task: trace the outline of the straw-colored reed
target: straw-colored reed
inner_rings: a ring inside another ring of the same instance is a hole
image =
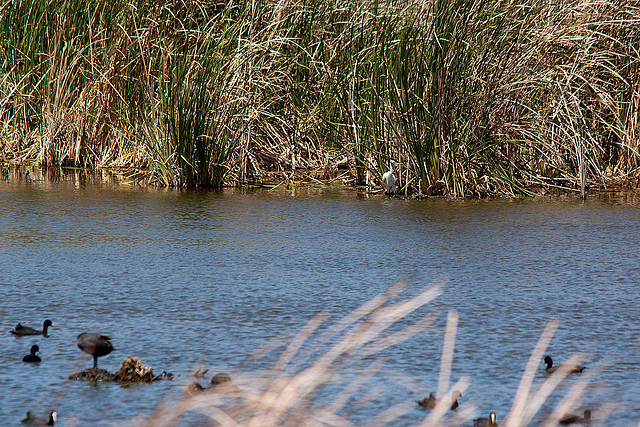
[[[398,345],[432,327],[435,312],[427,312],[421,317],[417,316],[440,294],[442,283],[436,283],[414,296],[402,299],[403,286],[397,285],[363,305],[346,316],[328,325],[329,317],[327,313],[318,314],[288,343],[271,369],[233,373],[233,387],[225,391],[206,391],[198,393],[185,393],[185,397],[177,403],[162,402],[151,416],[135,418],[131,424],[149,426],[176,426],[189,414],[197,413],[207,417],[216,425],[231,426],[314,426],[319,425],[352,426],[357,424],[350,416],[357,409],[374,400],[391,402],[395,399],[385,398],[386,388],[376,387],[371,379],[384,373],[384,361],[379,353],[387,347]],[[533,351],[523,374],[509,414],[501,414],[500,426],[528,426],[550,396],[569,374],[569,365],[583,360],[581,355],[573,357],[540,385],[534,386],[533,379],[545,351],[559,323],[553,319],[546,327]],[[450,312],[447,319],[435,408],[425,414],[420,426],[464,425],[480,414],[472,403],[465,403],[455,412],[449,410],[452,392],[457,391],[464,393],[472,384],[470,378],[462,377],[454,385],[450,384],[458,319],[458,314]],[[544,425],[556,425],[561,417],[578,406],[588,385],[599,372],[597,367],[581,375],[566,395],[545,418]],[[417,405],[414,394],[408,391],[406,400],[383,407],[365,423],[369,426],[392,425],[408,412],[416,410]],[[255,352],[257,357],[266,356],[283,345],[282,341],[274,339]],[[597,423],[602,426],[613,407],[605,405],[595,409]],[[404,329],[398,329],[398,322],[402,322]]]
[[[540,187],[585,192],[590,187],[630,181],[638,175],[640,122],[640,8],[632,1],[429,0],[381,1],[224,3],[196,0],[123,2],[16,0],[0,5],[0,160],[13,163],[125,169],[131,178],[146,184],[199,188],[267,182],[275,171],[283,182],[329,182],[332,178],[348,184],[377,185],[391,159],[396,161],[400,192],[450,195],[531,194]],[[338,167],[350,167],[351,173],[337,172]]]

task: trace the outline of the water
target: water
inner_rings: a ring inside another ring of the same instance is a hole
[[[441,297],[404,323],[437,309],[435,324],[428,331],[382,353],[387,363],[377,383],[400,372],[418,383],[413,391],[397,384],[387,385],[390,395],[361,410],[353,419],[360,424],[389,404],[420,399],[436,388],[447,311],[455,309],[460,317],[451,381],[467,376],[472,380],[461,407],[477,406],[479,416],[495,410],[500,420],[509,410],[524,367],[542,330],[552,317],[562,321],[547,351],[559,363],[577,352],[586,352],[589,367],[603,361],[609,364],[588,389],[581,407],[596,409],[606,400],[616,405],[606,425],[636,425],[640,419],[640,324],[639,199],[633,193],[591,197],[585,202],[569,197],[540,200],[402,200],[338,190],[306,190],[187,192],[152,190],[71,177],[30,183],[14,174],[0,184],[0,290],[0,319],[5,332],[0,334],[0,425],[17,425],[28,410],[43,415],[55,407],[61,425],[128,425],[134,417],[150,414],[160,401],[178,402],[198,365],[212,368],[203,383],[216,371],[244,372],[271,364],[274,358],[248,362],[247,355],[269,339],[284,333],[291,337],[318,312],[329,311],[339,318],[400,280],[408,283],[407,295],[414,295],[439,277],[446,280]],[[76,348],[75,337],[84,330],[109,334],[117,351],[99,360],[99,366],[115,373],[125,356],[137,356],[156,373],[165,370],[175,375],[175,380],[124,387],[116,384],[67,381],[66,377],[91,365],[91,359]],[[8,332],[18,322],[38,328],[46,317],[54,321],[51,337],[12,337]],[[34,342],[40,346],[43,361],[38,367],[20,362]],[[551,397],[541,412],[548,413],[579,376],[574,376]],[[416,424],[427,414],[417,408],[395,422],[395,426]],[[535,384],[547,378],[540,365]]]

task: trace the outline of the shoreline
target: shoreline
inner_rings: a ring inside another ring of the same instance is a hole
[[[387,195],[381,185],[359,186],[355,185],[356,173],[354,169],[342,169],[326,167],[320,170],[317,168],[313,169],[285,171],[268,171],[261,182],[231,183],[216,189],[264,189],[270,191],[312,188],[356,191],[368,195],[381,195],[401,199],[443,198],[448,199],[484,199],[573,196],[581,197],[579,184],[569,187],[565,185],[551,185],[547,186],[535,185],[526,188],[528,194],[522,195],[495,194],[489,195],[472,195],[464,197],[454,197],[439,192],[423,193],[399,191],[395,194]],[[79,180],[88,178],[110,184],[134,186],[145,188],[168,189],[179,191],[194,191],[217,190],[213,189],[169,187],[130,178],[133,172],[129,169],[117,167],[109,168],[53,167],[40,167],[36,165],[22,165],[6,163],[0,163],[0,181],[53,182],[68,178]],[[587,184],[585,190],[586,196],[614,193],[632,193],[640,191],[640,171],[636,176],[630,177],[620,176],[616,177],[612,176],[602,180],[601,184],[592,181]]]

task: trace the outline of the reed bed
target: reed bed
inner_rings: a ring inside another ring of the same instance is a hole
[[[390,425],[402,421],[401,417],[417,408],[415,397],[420,391],[414,380],[385,372],[383,351],[429,330],[437,313],[429,310],[428,305],[440,294],[443,284],[438,281],[414,295],[404,295],[404,284],[398,284],[364,304],[346,316],[331,323],[329,313],[318,314],[290,340],[275,339],[256,351],[255,357],[263,357],[283,348],[270,369],[232,373],[233,380],[227,387],[187,393],[179,402],[162,402],[152,415],[131,420],[130,424],[145,426],[169,426],[189,424],[190,416],[199,414],[198,422],[226,426],[294,426],[317,425],[351,426],[359,424],[353,414],[374,400],[385,402],[374,414],[361,423],[369,426]],[[523,374],[509,414],[499,414],[498,424],[515,427],[530,425],[549,397],[568,376],[571,364],[581,362],[584,356],[576,355],[539,385],[532,384],[546,348],[560,322],[552,319],[543,332],[531,355]],[[471,379],[462,377],[454,384],[450,384],[458,319],[456,312],[450,312],[447,319],[437,391],[438,403],[418,424],[422,426],[451,425],[468,425],[477,416],[485,416],[496,408],[485,409],[487,413],[480,414],[473,404],[465,402],[455,412],[449,410],[453,391],[464,392],[471,384]],[[556,425],[562,416],[578,407],[584,396],[586,388],[601,370],[596,365],[574,382],[570,390],[554,409],[545,408],[546,417],[538,416],[537,420],[545,425]],[[603,425],[613,407],[605,404],[599,408],[593,408],[594,416],[593,425]],[[403,388],[407,391],[407,399],[399,402],[388,395],[389,391]],[[389,387],[379,381],[384,375],[389,382],[397,380],[401,387]]]
[[[601,0],[514,1],[498,0],[433,0],[320,2],[231,2],[198,0],[107,2],[96,0],[16,1],[0,4],[0,160],[7,163],[121,169],[138,182],[151,185],[200,188],[266,183],[275,171],[284,182],[333,179],[355,185],[377,185],[392,159],[402,192],[458,196],[534,194],[540,188],[581,192],[639,177],[638,138],[640,134],[640,9],[636,2]]]

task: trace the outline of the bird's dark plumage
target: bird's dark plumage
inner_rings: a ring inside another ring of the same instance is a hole
[[[230,376],[228,374],[224,373],[219,373],[215,375],[214,375],[211,380],[211,385],[213,386],[217,386],[232,381]]]
[[[48,319],[43,322],[43,326],[42,330],[37,330],[30,327],[24,326],[18,323],[14,329],[10,331],[10,333],[17,336],[36,335],[42,335],[47,336],[48,328],[53,326],[52,321]]]
[[[493,412],[491,412],[488,418],[479,418],[474,420],[474,427],[497,427],[497,423],[496,414]]]
[[[57,420],[57,412],[53,411],[49,413],[48,419],[36,417],[33,413],[29,411],[26,415],[25,419],[20,422],[23,424],[41,426],[53,426]]]
[[[24,362],[36,363],[41,362],[41,358],[35,354],[39,351],[39,347],[37,345],[33,345],[30,350],[30,354],[29,355],[25,355],[22,360]]]
[[[554,367],[552,358],[549,356],[545,356],[544,361],[546,365],[545,371],[548,373],[554,373],[560,367]],[[569,372],[570,373],[581,373],[585,368],[585,367],[577,365],[574,365]]]
[[[439,399],[438,399],[430,392],[429,396],[420,401],[417,402],[419,406],[429,409],[434,409],[437,404]],[[458,399],[463,397],[459,391],[454,391],[452,394],[452,403],[450,409],[455,410],[459,407]]]
[[[433,394],[434,393],[430,393],[429,396],[417,402],[419,406],[421,406],[425,408],[432,409],[436,406],[437,400]]]
[[[81,333],[77,338],[77,346],[84,352],[92,356],[93,356],[94,362],[93,369],[97,368],[97,358],[107,355],[115,350],[110,342],[111,337],[95,333]]]
[[[563,425],[580,424],[590,424],[591,420],[591,410],[584,410],[584,418],[577,415],[570,414],[563,417],[558,422]]]
[[[232,382],[232,378],[226,373],[218,373],[212,377],[211,382],[211,386],[208,390],[215,392],[228,393],[233,393],[241,390]]]

